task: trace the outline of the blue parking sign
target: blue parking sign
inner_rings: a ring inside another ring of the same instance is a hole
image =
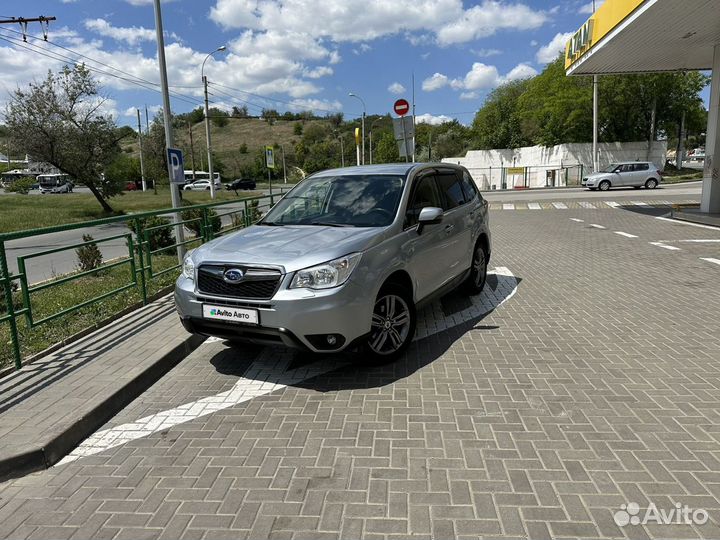
[[[182,184],[186,184],[184,169],[183,155],[181,149],[172,148],[168,148],[167,151],[168,166],[172,183]]]

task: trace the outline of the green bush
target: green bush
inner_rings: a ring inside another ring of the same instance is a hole
[[[150,250],[155,250],[175,245],[172,227],[162,227],[149,232],[149,246]],[[143,231],[149,228],[164,225],[170,225],[170,219],[156,216],[151,217],[139,220]],[[130,220],[127,225],[136,234],[136,220]],[[163,255],[170,255],[176,253],[176,249],[172,248],[162,252]]]
[[[0,284],[0,314],[4,314],[7,313],[7,309],[5,291],[5,286]],[[13,295],[13,305],[16,310],[21,306],[21,300]],[[13,293],[18,290],[18,284],[15,280],[10,283],[11,292]]]
[[[76,249],[76,252],[78,260],[78,269],[83,272],[98,268],[102,264],[103,256],[96,243],[92,242]],[[83,242],[90,242],[94,240],[92,236],[83,234]]]
[[[22,177],[12,182],[6,189],[6,191],[26,195],[28,194],[32,187],[37,181],[34,177]]]
[[[190,209],[182,211],[182,221],[195,220],[185,224],[186,227],[194,232],[197,236],[201,236],[201,227],[203,216],[203,209]],[[219,232],[222,226],[221,219],[213,208],[209,208],[204,210],[207,212],[208,218],[213,232],[215,233]],[[183,200],[183,205],[187,206],[190,204]]]

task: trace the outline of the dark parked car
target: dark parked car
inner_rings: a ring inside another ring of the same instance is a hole
[[[230,183],[226,184],[226,190],[252,190],[256,189],[256,183],[254,180],[246,179],[236,179]]]

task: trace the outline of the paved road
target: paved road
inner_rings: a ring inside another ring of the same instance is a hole
[[[493,211],[494,250],[491,266],[499,270],[478,304],[455,293],[421,315],[426,333],[395,363],[372,367],[356,356],[316,357],[273,348],[232,348],[212,339],[82,445],[64,465],[0,485],[0,531],[11,538],[408,538],[720,538],[720,309],[720,230],[669,222],[621,207]],[[708,513],[706,524],[620,524],[630,503],[670,512],[676,503]]]

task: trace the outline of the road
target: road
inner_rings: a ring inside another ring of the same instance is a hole
[[[354,355],[312,356],[279,348],[233,347],[212,338],[110,421],[57,467],[0,485],[0,527],[7,538],[356,538],[720,538],[720,362],[720,263],[720,230],[667,221],[633,210],[633,205],[580,207],[544,205],[541,211],[532,211],[526,206],[492,212],[494,275],[478,299],[454,293],[420,312],[422,333],[402,359],[375,366]],[[641,524],[622,520],[632,503],[670,513],[679,504],[708,513],[704,523]],[[136,345],[128,344],[127,363],[132,366]],[[625,197],[611,191],[603,201]]]

